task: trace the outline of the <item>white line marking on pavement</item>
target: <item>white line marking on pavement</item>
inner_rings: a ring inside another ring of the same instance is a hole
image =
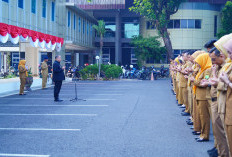
[[[87,93],[89,94],[79,94],[79,96],[82,95],[80,96],[89,95],[94,95],[107,96],[112,96],[110,95],[115,96],[113,95],[117,96],[124,95],[122,94],[91,94]],[[54,94],[50,93],[46,93],[48,94],[43,93],[39,94],[40,93],[34,93],[36,94],[31,93],[33,94],[27,94],[31,96],[32,96],[36,95],[34,96],[39,95],[49,95],[49,96]],[[64,94],[60,93],[60,95],[72,95],[74,94],[70,94],[62,93]]]
[[[19,114],[21,113],[17,114],[5,113],[0,113],[0,116],[97,116],[97,114]]]
[[[40,155],[26,154],[8,154],[0,153],[0,156],[7,157],[50,157],[50,155]]]
[[[81,131],[81,129],[55,129],[41,128],[0,128],[0,130],[14,130],[18,131],[16,130],[21,131]]]
[[[7,105],[1,105],[0,103],[0,107],[28,107],[26,106],[31,107],[108,107],[108,105],[18,105],[10,104],[12,105],[5,104]]]
[[[8,98],[2,98],[0,99],[10,100],[8,99],[14,100],[12,99],[19,100],[26,100],[26,99],[30,100],[34,100],[39,99],[44,100],[46,100],[44,99],[49,100],[47,99],[54,100],[50,98],[43,98],[39,97],[35,98],[24,97],[18,98],[12,98],[6,97]],[[109,100],[113,101],[117,99],[84,99],[87,100],[97,100],[95,101],[99,100],[106,101],[104,100]],[[65,100],[71,100],[69,99],[62,99]]]

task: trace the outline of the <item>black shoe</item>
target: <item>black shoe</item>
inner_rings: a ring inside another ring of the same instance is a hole
[[[21,95],[27,95],[25,93],[23,94],[18,94]]]
[[[197,141],[195,142],[208,142],[210,140],[199,138],[195,140]]]
[[[56,99],[53,101],[58,102],[62,102],[64,100]]]
[[[182,112],[185,112],[185,109],[183,109]]]
[[[195,135],[200,135],[202,133],[195,131],[193,131],[192,134]]]
[[[47,90],[49,88],[42,88],[42,90]]]
[[[185,112],[182,112],[181,115],[184,116],[190,116],[190,114]]]
[[[193,125],[193,122],[191,121],[186,124],[190,125]]]
[[[208,152],[209,156],[210,157],[218,157],[218,152],[216,148],[214,151]]]
[[[182,106],[184,104],[178,104],[178,106]]]
[[[208,153],[211,152],[215,151],[216,149],[216,147],[213,148],[207,151]]]

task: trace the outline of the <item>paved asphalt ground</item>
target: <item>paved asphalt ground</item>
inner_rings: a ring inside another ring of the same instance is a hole
[[[66,101],[57,104],[53,100],[53,89],[32,91],[25,96],[20,96],[16,95],[0,98],[0,156],[40,157],[139,157],[207,157],[207,150],[213,147],[213,138],[211,133],[209,142],[203,143],[196,143],[189,126],[187,126],[185,120],[188,118],[180,116],[181,110],[177,105],[174,97],[171,92],[170,80],[144,81],[131,80],[127,80],[123,81],[100,82],[94,81],[78,82],[78,96],[88,101],[71,102],[68,100],[74,97],[74,83],[68,83],[63,85],[60,97]]]

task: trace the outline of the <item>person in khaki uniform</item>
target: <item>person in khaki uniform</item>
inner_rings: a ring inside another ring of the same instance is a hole
[[[207,152],[210,154],[215,154],[215,156],[228,157],[229,155],[229,153],[227,141],[223,125],[220,117],[218,113],[218,109],[217,92],[217,84],[214,84],[211,80],[218,77],[218,74],[219,72],[225,64],[225,58],[223,54],[215,48],[214,48],[210,51],[211,55],[210,56],[213,63],[213,65],[211,69],[208,69],[209,73],[211,73],[210,78],[208,81],[205,81],[205,84],[208,85],[207,96],[209,104],[210,104],[211,116],[213,131],[214,138],[215,143],[215,147]]]
[[[28,76],[27,70],[25,66],[26,64],[26,60],[20,60],[18,67],[20,80],[20,90],[19,95],[26,95],[24,92],[24,88],[26,83],[26,79]]]
[[[209,106],[208,102],[206,98],[206,87],[202,85],[202,80],[207,79],[209,76],[208,72],[207,74],[207,69],[211,68],[212,64],[209,54],[205,53],[200,55],[195,59],[195,61],[200,68],[201,68],[197,75],[196,74],[196,78],[191,78],[191,82],[192,80],[194,85],[193,90],[193,92],[196,96],[197,103],[197,107],[199,108],[200,117],[201,127],[201,133],[198,139],[197,137],[196,139],[197,142],[202,142],[207,141],[209,140],[210,124],[210,119]]]
[[[225,122],[227,137],[230,153],[231,156],[232,154],[232,73],[231,69],[228,73],[227,71],[232,68],[232,62],[230,62],[223,66],[225,72],[222,72],[220,76],[219,77],[222,82],[224,82],[226,87],[227,87],[226,96],[225,116]],[[231,61],[232,59],[232,39],[231,39],[224,45],[223,46],[226,50],[228,54],[228,58],[229,57]]]
[[[47,61],[48,63],[48,58],[47,55],[44,59],[44,60],[41,65],[42,77],[42,89],[46,89],[47,80],[48,76],[48,68]]]

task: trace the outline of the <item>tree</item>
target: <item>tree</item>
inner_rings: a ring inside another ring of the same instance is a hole
[[[135,53],[136,57],[138,60],[138,65],[140,65],[144,63],[147,59],[154,58],[154,61],[159,62],[166,50],[163,46],[162,48],[161,45],[160,41],[156,40],[160,37],[154,37],[144,38],[141,36],[137,36],[139,37],[134,37],[131,42],[132,44],[135,48]]]
[[[131,7],[130,10],[140,14],[140,15],[144,16],[150,20],[154,21],[154,23],[157,29],[159,34],[162,38],[165,45],[167,51],[167,55],[168,61],[173,57],[173,52],[172,45],[169,34],[167,28],[168,24],[170,20],[170,16],[174,14],[178,11],[180,4],[186,0],[134,0],[134,6]]]
[[[98,77],[100,78],[100,74],[102,61],[102,55],[103,41],[104,34],[106,33],[105,24],[106,23],[102,20],[99,20],[98,23],[98,25],[93,25],[93,27],[96,31],[97,33],[100,37],[100,46],[99,61],[99,72],[98,76],[99,75]]]
[[[231,1],[227,1],[226,5],[225,6],[222,10],[222,17],[221,21],[222,23],[222,27],[219,32],[217,36],[220,38],[221,37],[227,34],[228,34],[232,33],[232,3]]]

